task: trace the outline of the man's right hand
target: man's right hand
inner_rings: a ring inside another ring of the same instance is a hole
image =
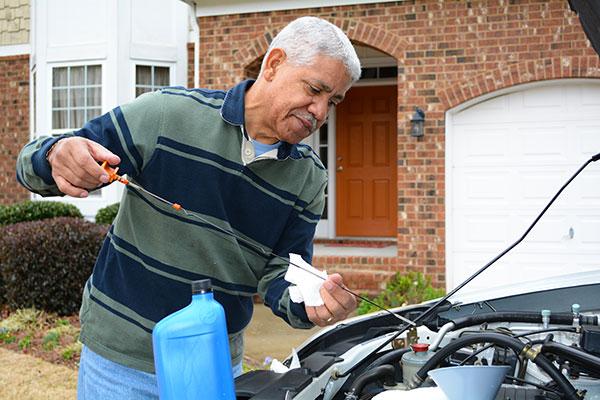
[[[101,145],[88,139],[80,137],[71,137],[58,140],[48,153],[47,159],[52,169],[52,176],[58,188],[63,193],[75,197],[84,198],[88,196],[90,190],[96,189],[103,184],[108,182],[109,177],[98,162],[106,161],[111,165],[118,165],[120,162],[120,158]]]

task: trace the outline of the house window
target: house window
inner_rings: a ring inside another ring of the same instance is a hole
[[[319,129],[318,140],[319,140],[318,147],[318,154],[326,170],[328,169],[328,124],[324,123]],[[322,215],[322,219],[328,219],[328,186],[326,186],[325,191],[325,206]]]
[[[170,68],[166,67],[142,65],[136,65],[135,97],[137,97],[144,93],[153,91],[170,85]]]
[[[397,78],[398,70],[397,66],[389,66],[385,67],[362,67],[361,72],[360,80],[379,79],[393,78]]]
[[[52,75],[52,129],[76,129],[81,127],[88,121],[100,115],[101,113],[102,98],[101,89],[101,65],[84,65],[82,66],[70,66],[53,68]]]

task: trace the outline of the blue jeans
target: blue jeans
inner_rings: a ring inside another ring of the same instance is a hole
[[[127,367],[113,362],[102,357],[83,346],[79,369],[77,395],[78,400],[159,400],[158,389],[155,375]],[[242,374],[242,362],[232,367],[233,376],[236,377]]]

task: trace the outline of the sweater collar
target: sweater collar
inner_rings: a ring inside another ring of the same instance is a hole
[[[245,117],[244,113],[245,107],[245,92],[251,87],[255,80],[245,80],[227,91],[222,105],[220,113],[223,120],[228,123],[235,126],[243,127],[245,122]],[[295,158],[302,158],[298,150],[296,145],[290,144],[286,142],[282,142],[281,146],[278,149],[277,158],[284,159],[288,157]]]
[[[244,100],[246,91],[250,88],[255,81],[253,80],[245,80],[227,91],[222,105],[220,114],[224,121],[232,125],[239,126],[243,126],[245,121],[244,114],[245,104]]]

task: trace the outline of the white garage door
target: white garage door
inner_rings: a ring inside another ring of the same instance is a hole
[[[600,152],[600,85],[598,81],[564,80],[525,87],[519,91],[498,96],[455,113],[449,111],[447,121],[447,273],[448,287],[453,288],[518,239],[563,183],[591,156]],[[519,281],[526,281],[578,271],[600,269],[600,161],[589,165],[563,193],[521,245],[516,248],[470,284],[468,288],[483,288]]]

